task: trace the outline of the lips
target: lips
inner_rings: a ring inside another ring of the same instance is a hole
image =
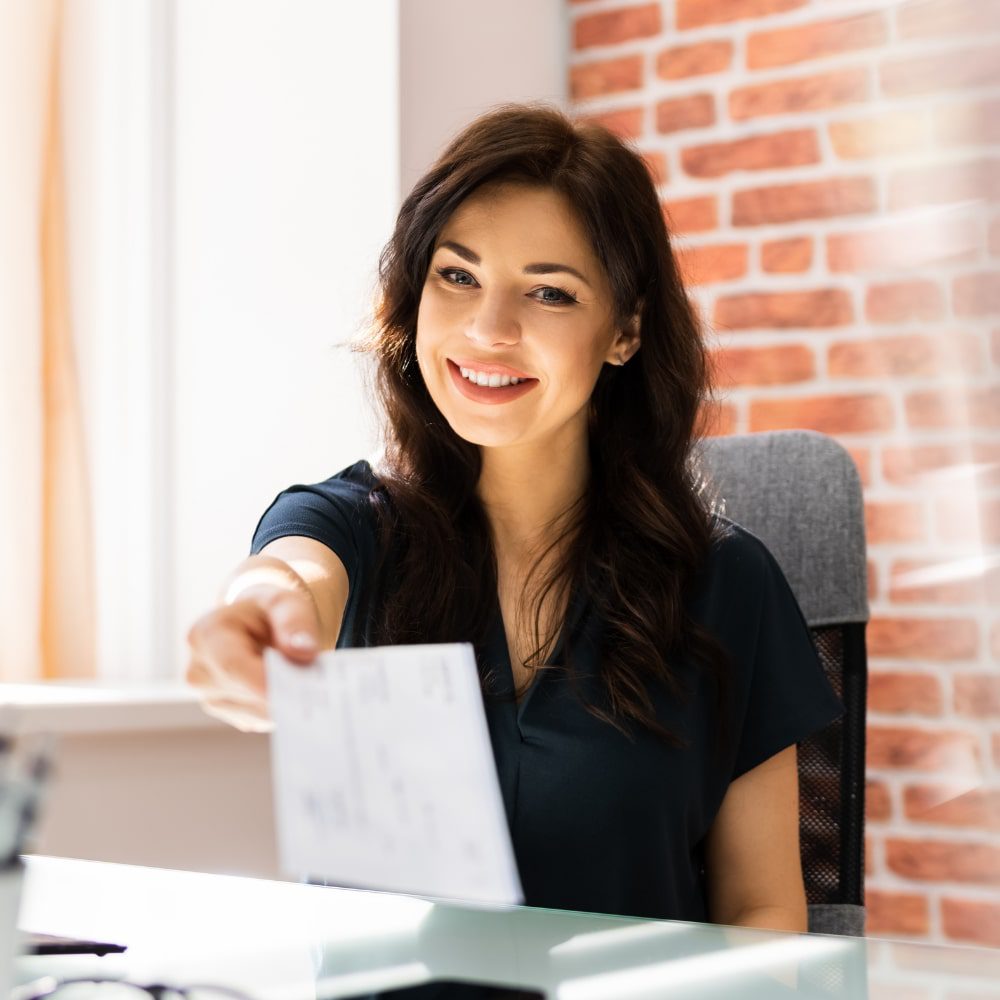
[[[526,373],[503,364],[483,362],[468,358],[448,358],[449,362],[460,368],[470,369],[490,375],[494,374],[511,378],[528,379],[533,378]]]
[[[461,395],[474,402],[492,405],[514,401],[529,392],[537,386],[539,380],[519,373],[513,369],[498,365],[484,366],[470,363],[468,367],[490,374],[504,375],[524,380],[517,383],[499,387],[482,386],[463,377],[459,365],[448,358],[447,364],[452,383]]]

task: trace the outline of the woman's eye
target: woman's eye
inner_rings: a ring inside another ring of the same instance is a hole
[[[569,292],[565,290],[550,286],[538,290],[538,293],[541,297],[541,301],[547,304],[557,305],[574,303],[578,300]]]
[[[468,287],[470,285],[475,283],[471,275],[462,270],[454,268],[436,268],[437,274],[447,282]],[[459,279],[468,279],[468,282]]]

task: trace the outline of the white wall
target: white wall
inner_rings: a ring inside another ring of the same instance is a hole
[[[173,438],[170,459],[174,585],[173,616],[179,662],[185,628],[214,601],[224,574],[246,554],[256,520],[276,493],[289,483],[318,481],[364,455],[373,445],[354,358],[337,343],[353,338],[363,323],[370,300],[378,251],[390,233],[398,200],[397,10],[395,0],[366,0],[365,4],[261,0],[177,0],[174,42],[174,225],[172,253]]]
[[[401,190],[407,192],[452,135],[484,109],[503,102],[545,100],[564,107],[567,102],[569,15],[567,0],[479,0],[458,4],[451,0],[400,0]]]

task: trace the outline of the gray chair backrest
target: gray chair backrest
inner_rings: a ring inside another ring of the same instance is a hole
[[[845,717],[799,745],[800,801],[800,836],[811,932],[864,934],[863,878],[864,756],[866,665],[864,630],[869,616],[862,491],[857,471],[847,451],[830,437],[811,431],[781,431],[705,439],[699,454],[708,489],[722,512],[761,539],[774,555],[787,578],[806,619],[828,678],[845,705]]]

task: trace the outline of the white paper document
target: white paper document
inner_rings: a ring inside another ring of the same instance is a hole
[[[397,891],[444,898],[510,904],[524,901],[490,743],[473,649],[468,643],[341,650],[322,653],[310,667],[294,666],[272,648],[265,653],[270,710],[275,727],[270,740],[279,855],[282,867],[290,876],[318,878],[339,885]]]

